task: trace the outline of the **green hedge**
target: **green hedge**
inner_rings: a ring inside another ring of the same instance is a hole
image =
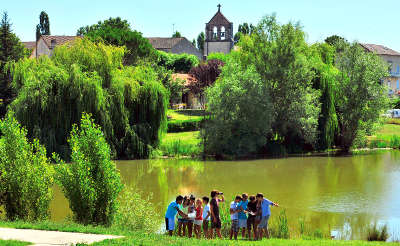
[[[168,124],[168,133],[184,132],[191,131],[195,131],[200,130],[201,126],[203,122],[203,119],[199,118],[195,119],[185,120],[179,120],[169,121]]]

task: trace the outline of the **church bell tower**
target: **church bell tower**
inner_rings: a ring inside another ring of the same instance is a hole
[[[226,54],[230,52],[234,45],[233,23],[231,22],[222,14],[221,9],[222,6],[219,3],[217,13],[213,17],[206,25],[205,34],[204,55],[205,59],[209,54],[213,53],[218,52]]]

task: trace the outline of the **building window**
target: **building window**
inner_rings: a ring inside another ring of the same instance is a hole
[[[392,73],[392,69],[393,65],[392,61],[388,61],[389,66],[388,71],[390,73]]]
[[[397,66],[397,74],[400,74],[400,65],[398,63]]]
[[[214,27],[213,30],[213,38],[216,39],[217,39],[218,35],[218,31],[217,27]]]
[[[391,87],[391,83],[390,80],[388,80],[387,85],[389,87]]]
[[[221,28],[221,36],[220,34],[221,40],[225,40],[225,28],[223,25]]]
[[[399,90],[400,88],[399,80],[397,80],[396,85],[397,90]]]

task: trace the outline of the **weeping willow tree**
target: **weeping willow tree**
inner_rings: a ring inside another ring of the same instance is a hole
[[[321,94],[320,99],[321,111],[318,120],[318,133],[316,145],[316,149],[321,150],[325,150],[331,148],[334,142],[335,135],[338,130],[338,121],[335,106],[335,85],[339,71],[334,66],[334,57],[335,53],[334,48],[327,44],[316,44],[312,46],[312,58],[313,68],[316,74],[314,78],[314,88],[320,90]]]
[[[49,153],[54,152],[58,153],[64,158],[70,155],[67,140],[73,124],[78,124],[83,112],[90,113],[103,130],[115,158],[144,158],[148,157],[152,149],[157,146],[166,127],[166,112],[168,100],[168,94],[166,90],[158,80],[156,72],[150,67],[141,66],[135,67],[123,67],[122,62],[126,50],[122,47],[116,47],[93,43],[86,39],[82,39],[57,48],[51,58],[41,57],[37,60],[26,59],[18,62],[12,66],[13,78],[13,85],[18,91],[18,97],[9,107],[15,112],[15,116],[26,128],[30,137],[39,139],[46,146]]]

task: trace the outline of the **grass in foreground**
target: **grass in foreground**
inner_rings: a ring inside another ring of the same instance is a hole
[[[189,156],[193,157],[199,155],[203,149],[200,145],[201,140],[199,138],[199,131],[194,131],[192,132],[170,133],[166,134],[163,139],[160,145],[159,149],[161,152],[160,154],[163,156],[175,157],[184,156]]]
[[[12,240],[0,240],[0,245],[5,246],[20,246],[31,245],[31,243],[27,242],[18,241]]]
[[[134,231],[124,231],[111,227],[111,228],[88,226],[79,225],[71,222],[62,223],[48,222],[29,223],[27,222],[8,222],[0,221],[0,227],[4,227],[26,229],[51,230],[56,231],[79,232],[85,233],[104,234],[121,235],[126,237],[120,239],[108,240],[92,244],[93,246],[118,245],[147,245],[152,246],[175,245],[185,245],[202,246],[213,245],[217,246],[238,245],[250,245],[297,246],[319,246],[323,245],[329,246],[333,245],[354,246],[368,245],[366,246],[381,246],[385,245],[390,246],[398,246],[398,243],[371,242],[363,241],[350,241],[328,240],[320,239],[322,240],[290,240],[274,239],[259,241],[251,241],[241,240],[237,241],[223,240],[201,240],[184,238],[172,237],[157,234]],[[28,245],[27,243],[13,244],[3,244],[0,240],[0,245]]]

